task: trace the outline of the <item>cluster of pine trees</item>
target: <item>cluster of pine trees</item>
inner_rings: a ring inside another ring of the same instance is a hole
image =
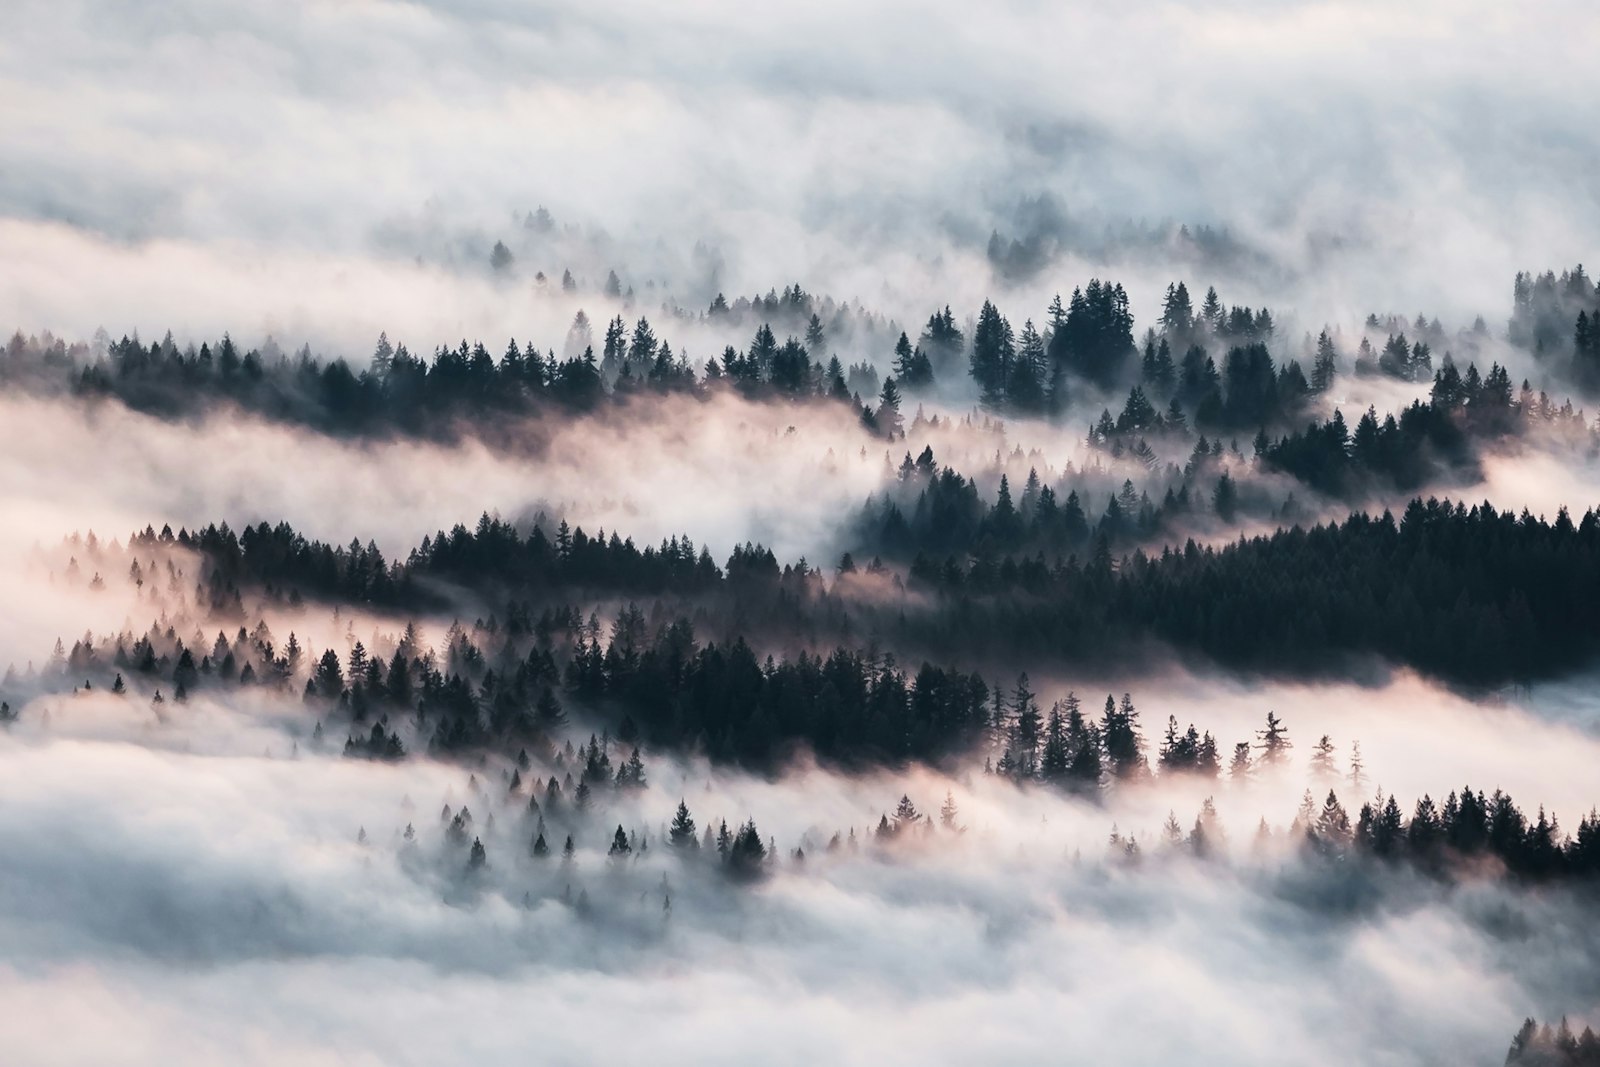
[[[1312,749],[1309,766],[1313,782],[1329,790],[1320,806],[1309,788],[1289,832],[1314,853],[1329,858],[1369,857],[1384,862],[1407,862],[1422,870],[1447,873],[1492,857],[1507,872],[1530,880],[1600,877],[1600,815],[1592,811],[1581,820],[1575,837],[1565,837],[1556,819],[1540,808],[1536,820],[1529,820],[1510,797],[1498,789],[1489,797],[1468,787],[1450,794],[1441,806],[1425,794],[1407,820],[1395,795],[1376,795],[1352,818],[1331,786],[1340,776],[1332,740],[1324,734]],[[1209,730],[1202,734],[1191,722],[1185,730],[1170,716],[1152,769],[1137,710],[1130,694],[1107,696],[1098,722],[1085,717],[1074,693],[1055,703],[1046,717],[1023,676],[1008,703],[996,691],[993,727],[1005,747],[999,763],[985,769],[1021,781],[1036,782],[1090,797],[1109,787],[1144,781],[1156,775],[1218,780],[1225,771],[1234,783],[1286,771],[1293,745],[1284,721],[1271,711],[1252,741],[1239,741],[1224,753]],[[1170,817],[1163,833],[1167,847],[1185,844],[1202,856],[1221,847],[1215,809],[1207,801],[1187,839],[1175,817]],[[1366,780],[1359,743],[1353,745],[1346,779],[1353,791],[1361,791]],[[1116,834],[1111,844],[1125,854],[1138,849],[1135,839]]]
[[[1276,328],[1268,309],[1226,308],[1212,287],[1199,310],[1194,308],[1185,282],[1170,284],[1164,297],[1159,334],[1153,326],[1145,335],[1142,362],[1134,336],[1134,322],[1127,293],[1122,284],[1097,278],[1075,290],[1065,304],[1058,295],[1047,310],[1042,331],[1028,319],[1019,333],[992,303],[985,302],[977,318],[969,356],[969,369],[987,406],[1028,415],[1066,410],[1076,384],[1101,393],[1136,380],[1147,391],[1196,413],[1195,422],[1211,427],[1258,425],[1289,414],[1311,390],[1302,371],[1292,361],[1279,371],[1266,350]],[[1220,375],[1206,344],[1225,346],[1224,370]],[[1332,382],[1333,363],[1325,364],[1322,389]]]
[[[1342,523],[1291,528],[1216,548],[1194,544],[1115,560],[1103,538],[1084,562],[1047,563],[1042,556],[980,560],[918,558],[907,582],[939,594],[939,610],[908,615],[903,633],[924,648],[984,656],[1006,647],[1068,659],[1124,655],[1152,637],[1175,649],[1196,651],[1226,665],[1270,672],[1337,672],[1345,655],[1359,654],[1407,664],[1448,680],[1481,686],[1539,677],[1577,666],[1594,653],[1591,619],[1600,571],[1600,519],[1591,509],[1575,524],[1563,508],[1553,522],[1481,506],[1414,500],[1401,516],[1354,514]]]
[[[1505,1060],[1506,1067],[1600,1067],[1600,1040],[1591,1027],[1585,1026],[1581,1035],[1575,1035],[1566,1017],[1553,1029],[1548,1023],[1540,1024],[1528,1017],[1513,1038]]]
[[[398,759],[406,750],[394,724],[411,721],[418,742],[437,754],[490,750],[546,749],[565,718],[558,691],[623,722],[620,736],[672,747],[697,748],[716,759],[769,768],[800,747],[836,764],[936,762],[967,749],[986,726],[988,690],[980,676],[927,663],[910,672],[880,650],[840,646],[825,654],[763,659],[737,630],[725,641],[701,642],[690,617],[656,612],[654,624],[631,602],[616,613],[607,633],[592,612],[587,619],[573,606],[544,607],[535,617],[525,604],[513,604],[507,616],[450,628],[440,649],[424,649],[415,627],[409,627],[388,656],[372,653],[357,639],[346,657],[330,649],[312,658],[292,633],[280,647],[265,623],[208,641],[197,631],[201,621],[215,621],[214,598],[202,581],[193,587],[196,636],[184,639],[170,616],[144,634],[87,635],[47,664],[46,676],[57,685],[91,678],[105,686],[139,678],[145,688],[166,686],[180,701],[204,686],[262,685],[283,693],[298,687],[307,702],[345,716],[353,728],[347,749],[353,755]],[[186,596],[188,577],[174,564],[167,589]],[[147,554],[138,579],[162,570]],[[737,558],[729,569],[734,589],[742,577]],[[142,553],[156,546],[135,538]]]
[[[724,386],[754,398],[825,398],[853,403],[867,429],[892,437],[900,435],[900,391],[891,376],[867,403],[852,393],[838,356],[829,356],[825,326],[812,312],[802,340],[792,335],[780,344],[770,324],[763,323],[746,349],[728,347],[698,370],[641,316],[631,327],[619,315],[607,322],[598,341],[586,312],[578,311],[561,354],[511,340],[498,358],[481,342],[439,346],[428,359],[381,335],[366,369],[354,369],[343,357],[320,361],[307,346],[291,357],[272,344],[243,351],[226,334],[219,343],[179,348],[170,334],[146,347],[137,337],[105,338],[92,347],[15,334],[0,357],[0,380],[42,390],[66,388],[81,396],[113,398],[137,410],[177,418],[225,401],[272,419],[309,426],[334,435],[449,435],[481,420],[589,410],[641,394],[705,396]]]
[[[1497,363],[1485,377],[1471,364],[1464,374],[1449,359],[1435,374],[1430,399],[1383,418],[1370,407],[1352,429],[1337,408],[1330,418],[1275,437],[1258,430],[1247,454],[1221,438],[1189,437],[1180,410],[1168,420],[1157,415],[1140,387],[1135,385],[1121,414],[1113,419],[1108,410],[1088,437],[1116,460],[1136,459],[1145,472],[1142,481],[1070,471],[1049,486],[1032,469],[1017,500],[1005,475],[992,505],[983,499],[976,481],[936,462],[930,446],[914,459],[906,452],[896,480],[857,517],[855,552],[871,552],[895,559],[959,552],[975,557],[1042,553],[1048,559],[1083,553],[1101,534],[1115,551],[1158,543],[1249,516],[1288,524],[1300,519],[1306,506],[1292,495],[1277,503],[1255,484],[1264,474],[1287,474],[1306,487],[1309,499],[1329,498],[1354,504],[1378,494],[1471,483],[1481,478],[1480,454],[1516,434],[1535,432],[1594,451],[1595,433],[1569,400],[1559,406],[1527,385],[1514,397],[1508,372]],[[1151,440],[1167,451],[1187,449],[1184,462],[1162,461]],[[1098,482],[1103,508],[1089,498]]]
[[[430,553],[447,543],[455,563],[432,573],[494,597],[514,628],[532,626],[532,598],[564,606],[596,590],[629,596],[675,591],[683,611],[668,612],[660,627],[684,612],[711,610],[703,622],[732,640],[763,620],[792,636],[876,632],[922,654],[979,661],[991,656],[1043,656],[1061,664],[1128,655],[1152,639],[1233,666],[1280,673],[1337,671],[1341,655],[1365,655],[1407,664],[1452,681],[1485,685],[1546,676],[1573,667],[1594,651],[1592,617],[1600,575],[1600,519],[1591,509],[1577,523],[1562,509],[1552,522],[1492,507],[1416,499],[1399,516],[1354,514],[1343,522],[1287,529],[1218,547],[1195,544],[1117,559],[1102,532],[1082,556],[1048,561],[1044,554],[916,555],[903,580],[938,596],[913,612],[897,601],[850,597],[803,561],[781,568],[768,550],[737,548],[722,570],[685,541],[636,552],[621,541],[517,534],[491,518],[430,542]],[[242,588],[415,610],[437,606],[438,588],[424,589],[428,554],[383,566],[374,547],[336,548],[304,540],[282,525],[236,538],[220,526],[196,534],[147,531],[130,539],[130,551],[148,553],[164,543],[200,550],[207,562],[202,594],[215,611],[233,611]],[[613,552],[638,568],[638,585],[603,581],[603,561]],[[594,553],[595,570],[579,569],[579,544]]]
[[[450,628],[440,649],[424,648],[410,626],[387,661],[356,640],[344,658],[331,649],[312,657],[292,633],[279,649],[264,621],[230,639],[220,632],[207,653],[156,624],[129,645],[126,635],[57,648],[43,674],[46,682],[116,671],[109,692],[131,700],[122,672],[156,689],[151,707],[164,717],[163,681],[180,708],[194,689],[265,685],[288,691],[304,677],[303,700],[319,717],[309,744],[317,749],[334,722],[346,727],[345,757],[399,761],[408,755],[397,722],[438,758],[496,756],[511,762],[506,797],[527,797],[531,857],[543,859],[553,847],[548,821],[566,830],[565,856],[570,862],[574,838],[606,812],[606,798],[643,790],[649,782],[641,746],[697,750],[716,759],[772,768],[792,744],[805,744],[831,764],[959,762],[987,744],[1000,758],[986,760],[984,772],[1086,798],[1167,778],[1239,783],[1287,772],[1293,747],[1285,721],[1270,711],[1252,739],[1221,747],[1213,734],[1170,717],[1152,754],[1132,695],[1107,695],[1100,716],[1091,719],[1070,692],[1045,714],[1023,675],[1009,694],[926,664],[910,679],[888,659],[848,652],[760,664],[747,645],[697,647],[687,620],[677,620],[652,641],[642,614],[630,607],[601,642],[597,621],[568,620],[577,637],[559,650],[541,639],[522,657],[509,639],[497,654],[482,651],[503,636],[488,624]],[[1525,815],[1508,794],[1463,788],[1439,803],[1424,795],[1406,815],[1396,796],[1377,793],[1353,818],[1331,785],[1342,777],[1358,795],[1367,781],[1358,743],[1341,773],[1330,737],[1314,744],[1308,765],[1313,785],[1328,788],[1320,806],[1309,788],[1288,834],[1310,854],[1328,860],[1402,864],[1438,876],[1491,869],[1530,881],[1600,877],[1600,814],[1590,811],[1568,837],[1553,814]],[[706,829],[706,845],[734,876],[756,876],[777,853],[748,822],[737,831]],[[1161,844],[1207,858],[1224,855],[1225,836],[1209,799],[1188,832],[1170,815]],[[586,710],[621,724],[581,746],[560,739],[571,725],[557,688]],[[907,796],[879,821],[876,838],[888,842],[934,825]],[[488,856],[466,809],[441,815],[449,839],[469,851],[467,869],[485,866]],[[696,850],[694,821],[681,803],[668,838],[675,848]],[[614,859],[647,849],[649,836],[617,827],[608,854]],[[1140,843],[1113,830],[1110,846],[1118,860],[1138,859]],[[954,800],[947,796],[939,822],[957,831]],[[847,841],[835,834],[828,851],[856,843],[853,829]],[[1273,836],[1263,819],[1258,838]]]

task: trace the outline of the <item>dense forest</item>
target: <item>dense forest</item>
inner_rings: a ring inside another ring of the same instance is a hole
[[[1416,499],[1399,516],[1356,513],[1341,522],[1296,526],[1216,546],[1195,543],[1117,557],[1104,530],[1067,559],[1025,552],[1026,526],[1014,504],[993,534],[1001,549],[972,555],[918,553],[903,572],[879,560],[858,566],[848,555],[830,575],[802,560],[783,565],[761,546],[738,546],[722,566],[685,536],[642,549],[617,534],[591,536],[560,523],[551,537],[540,524],[524,532],[490,515],[425,540],[403,560],[388,561],[374,543],[335,546],[302,537],[286,524],[138,532],[114,560],[131,571],[168,548],[199,552],[198,595],[214,618],[239,619],[241,592],[257,591],[292,605],[308,599],[409,611],[469,611],[482,604],[512,633],[549,629],[552,610],[585,610],[620,601],[649,601],[655,624],[636,643],[662,638],[674,620],[726,642],[741,636],[759,646],[785,634],[823,643],[868,634],[903,653],[980,664],[996,658],[1068,665],[1151,652],[1151,643],[1234,667],[1291,675],[1341,670],[1340,656],[1364,656],[1413,667],[1461,685],[1480,686],[1543,677],[1579,666],[1596,652],[1592,615],[1600,580],[1600,517],[1591,508],[1575,522],[1563,509],[1552,521],[1480,505]],[[108,546],[80,542],[88,568]],[[1001,551],[1011,537],[1019,551]]]
[[[1475,686],[1548,675],[1580,665],[1595,653],[1590,613],[1600,566],[1600,517],[1543,521],[1480,507],[1414,501],[1398,522],[1386,514],[1202,548],[1052,566],[1026,560],[971,570],[912,567],[896,607],[853,592],[857,581],[894,582],[886,568],[825,576],[802,563],[780,569],[770,551],[740,546],[722,568],[685,540],[645,549],[560,528],[552,540],[536,525],[526,537],[491,517],[427,541],[404,562],[386,564],[374,546],[339,548],[305,540],[285,525],[135,533],[125,548],[88,538],[68,541],[64,582],[104,593],[108,576],[169,603],[147,632],[84,637],[58,649],[43,673],[52,685],[155,686],[181,702],[200,686],[262,685],[340,709],[369,754],[399,754],[420,742],[436,754],[551,749],[566,701],[608,718],[621,739],[769,769],[802,750],[836,765],[946,763],[990,744],[996,770],[1079,789],[1135,774],[1147,761],[1131,702],[1110,700],[1096,723],[1069,698],[1044,716],[1024,677],[1011,686],[988,682],[967,663],[1080,666],[1156,643],[1234,667],[1289,675],[1335,670],[1338,654],[1372,656]],[[279,644],[258,609],[304,613],[311,602],[377,606],[408,614],[445,611],[451,586],[497,605],[469,627],[453,626],[436,652],[411,629],[387,651],[362,647],[313,656],[291,634]],[[1217,773],[1248,768],[1248,757],[1190,731],[1185,750],[1170,729],[1159,763]],[[818,648],[791,651],[797,632],[817,633]],[[14,690],[37,684],[11,670],[1,684]],[[415,721],[418,730],[402,743],[390,722]],[[875,633],[869,644],[850,641],[851,632]]]

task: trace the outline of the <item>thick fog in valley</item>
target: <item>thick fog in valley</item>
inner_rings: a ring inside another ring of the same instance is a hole
[[[490,0],[117,3],[19,0],[0,21],[0,989],[0,1058],[9,1064],[996,1063],[1600,1066],[1600,290],[1584,265],[1600,246],[1594,11],[1583,5],[1187,2],[1114,10],[1081,4],[532,5]]]

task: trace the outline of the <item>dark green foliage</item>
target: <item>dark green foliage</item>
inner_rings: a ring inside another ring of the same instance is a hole
[[[1084,290],[1075,289],[1068,305],[1061,327],[1054,332],[1048,347],[1048,355],[1053,365],[1063,367],[1102,388],[1108,388],[1120,381],[1127,358],[1135,353],[1132,329],[1133,321],[1126,292],[1121,285],[1093,279]]]
[[[970,363],[971,375],[980,387],[983,401],[988,406],[998,408],[1004,406],[1016,356],[1013,331],[1010,325],[991,302],[985,301],[975,326]]]
[[[996,569],[919,558],[910,569],[913,582],[943,595],[943,612],[906,626],[927,647],[977,656],[1001,651],[1086,661],[1123,652],[1150,637],[1232,666],[1277,672],[1337,671],[1341,654],[1360,653],[1408,664],[1451,681],[1486,685],[1569,670],[1600,649],[1591,618],[1600,596],[1600,518],[1590,511],[1575,525],[1563,510],[1554,523],[1480,506],[1413,500],[1401,518],[1355,514],[1342,523],[1286,530],[1217,548],[1190,543],[1149,558],[1139,552],[1112,571],[1107,564],[1047,564],[1040,560],[1014,560]]]

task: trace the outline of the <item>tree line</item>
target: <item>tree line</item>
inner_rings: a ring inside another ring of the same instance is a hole
[[[766,628],[773,638],[874,633],[893,647],[954,663],[1025,657],[1063,664],[1129,656],[1156,643],[1233,667],[1283,674],[1337,672],[1351,656],[1377,657],[1465,685],[1490,685],[1547,676],[1580,665],[1595,652],[1594,605],[1600,602],[1600,519],[1591,508],[1575,522],[1563,508],[1552,521],[1481,505],[1418,498],[1399,515],[1354,513],[1341,522],[1292,527],[1218,546],[1194,543],[1117,557],[1102,531],[1082,555],[1048,561],[1043,553],[917,554],[904,573],[875,562],[877,581],[933,595],[913,608],[903,596],[852,596],[856,565],[846,558],[832,580],[803,560],[784,566],[764,547],[739,546],[721,569],[685,538],[641,551],[614,535],[602,541],[559,528],[553,540],[537,526],[525,536],[492,517],[429,540],[405,561],[385,562],[374,545],[337,547],[303,538],[286,525],[251,527],[238,536],[225,527],[135,534],[127,551],[148,554],[166,544],[198,550],[205,560],[202,593],[213,611],[234,611],[242,589],[266,589],[279,598],[309,597],[414,610],[440,608],[441,578],[490,598],[527,626],[538,602],[566,604],[585,595],[660,596],[670,614],[705,612],[700,621],[730,639]]]

